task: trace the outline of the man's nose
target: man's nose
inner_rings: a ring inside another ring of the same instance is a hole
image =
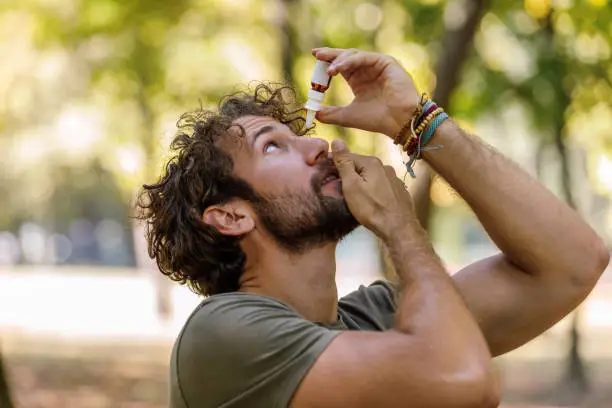
[[[316,165],[319,161],[328,159],[329,149],[329,143],[323,139],[307,137],[303,137],[302,142],[302,147],[305,154],[307,163],[312,166]]]

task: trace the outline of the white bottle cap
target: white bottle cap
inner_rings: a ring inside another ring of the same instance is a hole
[[[331,77],[328,75],[327,70],[332,63],[319,60],[317,60],[311,82],[322,85],[328,87],[331,80]]]
[[[308,100],[304,106],[304,108],[309,109],[307,110],[319,111],[322,105],[325,95],[324,93],[313,90],[310,90],[308,94]]]

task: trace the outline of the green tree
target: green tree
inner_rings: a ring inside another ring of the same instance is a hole
[[[458,12],[454,17],[448,17],[444,30],[442,46],[438,56],[436,72],[436,84],[432,99],[452,114],[453,108],[451,97],[460,80],[461,73],[466,61],[470,57],[473,46],[473,39],[476,33],[482,16],[488,8],[488,1],[482,0],[459,1],[455,0],[448,3],[445,10],[448,16]],[[416,215],[424,229],[428,230],[430,222],[432,205],[431,194],[432,172],[427,165],[420,165],[419,176],[412,191],[415,205]]]
[[[589,116],[594,109],[599,108],[610,111],[612,107],[611,73],[607,68],[612,39],[605,22],[609,22],[612,14],[608,7],[598,7],[595,2],[581,2],[563,7],[552,8],[547,2],[526,2],[526,10],[510,4],[493,9],[487,24],[495,26],[495,30],[505,30],[519,51],[524,49],[533,64],[531,72],[519,76],[490,61],[484,56],[471,61],[471,69],[482,77],[482,82],[486,84],[477,95],[465,85],[459,94],[460,113],[470,116],[476,106],[500,112],[509,104],[517,102],[526,108],[538,151],[536,167],[539,171],[539,176],[544,177],[543,170],[552,166],[558,169],[558,178],[549,186],[572,207],[580,212],[581,208],[575,197],[574,186],[588,180],[574,180],[571,150],[573,145],[578,145],[583,149],[609,150],[610,135],[582,129],[590,138],[576,140],[576,133],[571,130],[572,122],[582,116]],[[586,367],[580,355],[580,333],[578,329],[579,316],[577,311],[573,316],[570,331],[566,370],[559,392],[555,393],[559,402],[576,404],[589,391],[589,384]],[[555,152],[556,162],[543,162],[547,151]],[[597,92],[593,92],[593,86],[597,86]],[[589,217],[587,208],[584,217]]]

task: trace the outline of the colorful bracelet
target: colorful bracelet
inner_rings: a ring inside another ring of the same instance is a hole
[[[414,116],[408,120],[402,128],[394,138],[393,137],[394,144],[400,145],[404,145],[410,141],[410,137],[406,138],[404,136],[406,132],[414,127],[416,121],[416,127],[421,123],[423,118],[428,114],[432,112],[431,107],[435,105],[431,100],[426,92],[422,93],[422,94]]]
[[[432,101],[428,99],[422,107],[421,114],[417,117],[416,122],[416,126],[418,126],[423,119],[436,109],[439,107]]]
[[[442,122],[449,118],[448,114],[446,112],[442,112],[442,113],[435,117],[431,123],[427,128],[421,138],[423,147],[427,144],[437,128],[442,124]]]
[[[404,149],[410,158],[406,164],[407,173],[413,178],[417,178],[414,172],[414,166],[417,160],[421,159],[422,153],[429,150],[437,150],[444,146],[426,146],[435,131],[448,116],[442,108],[438,107],[435,103],[432,102],[417,119],[412,121],[412,128],[411,126],[412,136],[409,142],[404,145]]]
[[[425,118],[418,126],[415,130],[415,134],[419,135],[423,132],[434,118],[440,114],[444,112],[443,109],[438,107]]]
[[[401,146],[404,151],[408,154],[409,160],[406,164],[407,172],[414,178],[416,177],[413,168],[417,160],[421,159],[422,153],[429,150],[434,150],[442,148],[444,146],[426,146],[438,127],[449,117],[447,113],[430,99],[427,93],[423,93],[415,114],[402,128],[394,139],[394,143]],[[405,133],[410,129],[410,134],[405,138]]]

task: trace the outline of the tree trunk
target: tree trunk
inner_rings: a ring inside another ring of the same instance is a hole
[[[300,0],[277,0],[277,8],[278,12],[276,22],[280,39],[281,65],[283,77],[289,84],[294,85],[293,71],[295,56],[297,49],[296,33],[291,24],[290,11],[292,7]]]
[[[463,65],[472,47],[473,39],[482,16],[488,5],[488,0],[454,0],[463,3],[463,7],[456,7],[465,13],[465,19],[457,18],[457,20],[462,20],[462,24],[446,24],[442,50],[439,56],[436,71],[436,87],[432,98],[439,105],[450,111],[450,97],[457,84]],[[428,231],[432,205],[430,194],[432,178],[432,172],[426,164],[420,161],[417,178],[412,188],[412,193],[417,217],[424,229]],[[453,7],[452,2],[446,7]]]
[[[437,83],[433,96],[434,101],[448,111],[450,97],[457,84],[462,67],[468,55],[479,22],[488,5],[488,0],[453,0],[465,3],[464,9],[465,17],[462,24],[454,25],[446,24],[442,49],[439,55],[436,72]],[[417,177],[410,189],[414,204],[417,218],[424,229],[428,231],[432,207],[431,196],[432,172],[427,164],[421,161],[416,171]],[[385,279],[394,280],[397,276],[395,270],[383,244],[379,242],[381,254],[381,269]]]
[[[541,140],[538,144],[535,157],[535,164],[536,176],[540,181],[543,177],[543,170],[546,165],[546,161],[545,157],[547,148],[547,144]]]
[[[580,310],[573,311],[571,327],[569,332],[570,342],[567,358],[565,377],[562,384],[563,389],[574,397],[584,396],[589,391],[589,383],[586,366],[582,358],[580,351],[580,333],[579,328]],[[576,203],[572,189],[571,167],[565,142],[562,129],[558,128],[555,133],[554,145],[560,160],[560,167],[561,189],[564,199],[572,208],[577,209]]]
[[[581,338],[579,329],[580,311],[575,311],[572,317],[572,323],[569,334],[570,338],[570,346],[567,359],[567,370],[564,382],[564,389],[567,385],[572,394],[580,396],[584,395],[589,392],[590,386],[587,373],[587,369],[580,352],[580,342]]]
[[[0,352],[0,408],[13,408],[14,406],[11,399],[7,376],[6,371],[4,365],[4,359],[2,354]]]
[[[571,165],[564,134],[565,120],[565,113],[571,102],[570,93],[564,86],[564,80],[567,74],[567,67],[563,58],[554,52],[550,57],[555,65],[555,75],[551,75],[552,86],[556,92],[554,105],[558,111],[553,115],[556,119],[554,125],[553,144],[560,160],[560,176],[561,192],[566,203],[574,209],[578,210],[572,188]],[[572,403],[586,394],[589,389],[589,383],[586,366],[580,353],[579,310],[573,312],[571,329],[568,334],[570,338],[566,367],[566,373],[561,386],[567,396],[572,399]],[[544,32],[547,38],[547,45],[551,50],[555,50],[555,34],[552,22],[552,13],[550,13],[545,20]]]
[[[577,209],[572,189],[571,170],[571,166],[567,151],[567,147],[564,140],[562,127],[555,130],[554,146],[559,156],[560,164],[560,178],[563,197],[567,204],[574,209]]]
[[[589,389],[589,384],[586,367],[580,353],[580,332],[578,326],[580,315],[579,309],[573,312],[572,321],[572,325],[568,334],[570,338],[570,344],[567,357],[566,371],[563,388],[576,395],[585,395]],[[568,205],[575,209],[577,208],[572,189],[570,164],[566,145],[560,131],[556,131],[555,146],[560,158],[561,176],[561,185],[564,198]]]
[[[172,317],[172,281],[165,276],[161,274],[156,264],[148,255],[145,244],[144,231],[144,225],[136,225],[136,222],[133,227],[134,239],[134,251],[136,255],[136,259],[137,267],[151,277],[155,293],[155,308],[158,319],[163,322],[168,322]],[[158,159],[156,153],[155,121],[155,115],[150,103],[150,100],[146,92],[144,79],[140,76],[138,98],[138,103],[143,122],[142,135],[142,145],[145,151],[145,161],[147,180],[155,180],[157,176],[156,164]]]

